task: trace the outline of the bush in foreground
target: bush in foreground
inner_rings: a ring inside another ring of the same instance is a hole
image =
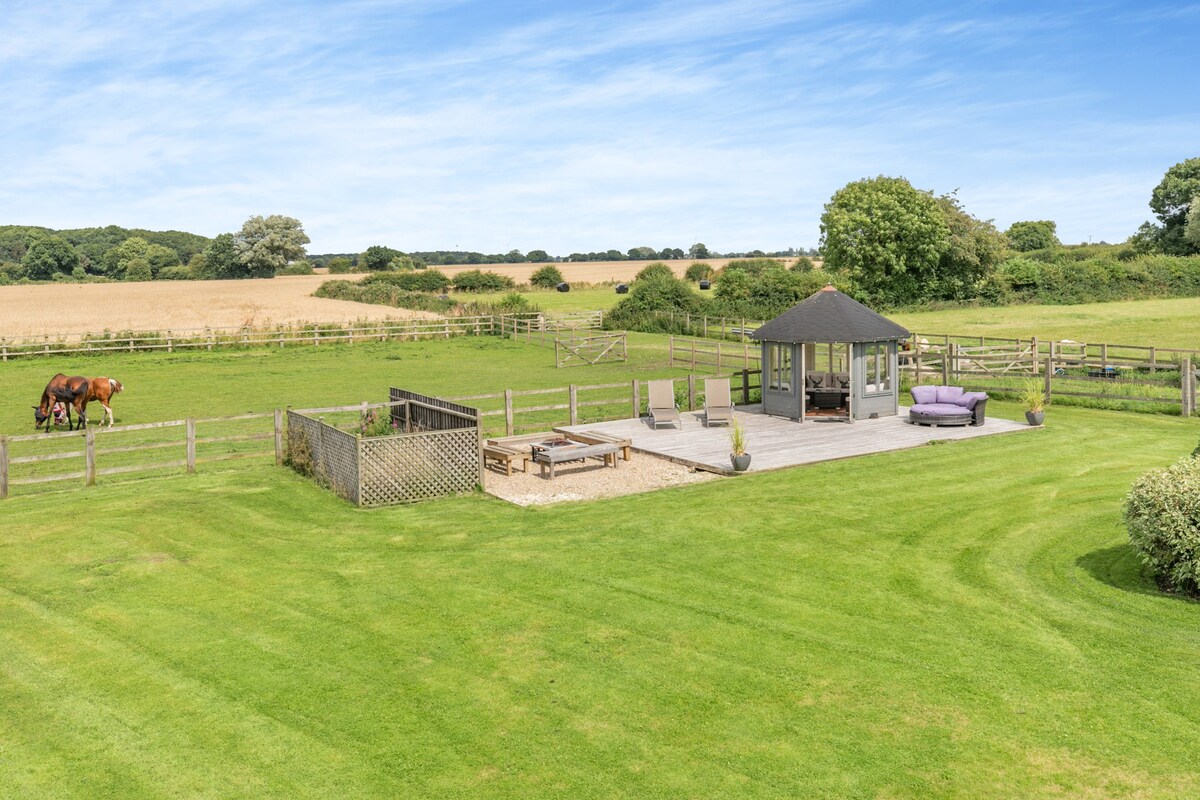
[[[531,276],[530,281],[531,285],[541,288],[553,288],[563,281],[563,276],[560,270],[554,265],[547,265],[535,271]]]
[[[480,292],[497,291],[514,288],[516,284],[511,278],[491,271],[485,272],[478,270],[470,270],[457,274],[453,280],[454,290],[468,292]]]
[[[1148,472],[1135,482],[1125,501],[1125,519],[1131,542],[1143,562],[1148,565],[1163,589],[1196,595],[1200,589],[1200,458],[1192,456],[1184,459],[1169,467]]]

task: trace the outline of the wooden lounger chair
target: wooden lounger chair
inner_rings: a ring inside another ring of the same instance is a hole
[[[718,424],[730,425],[733,420],[733,405],[731,399],[731,393],[730,382],[728,378],[705,378],[705,418],[707,426]]]
[[[649,392],[648,404],[652,427],[656,428],[661,424],[677,424],[682,430],[682,422],[674,398],[673,380],[667,379],[665,380],[653,380],[648,382]]]

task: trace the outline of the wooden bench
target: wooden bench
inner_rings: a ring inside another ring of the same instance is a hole
[[[528,462],[531,457],[529,453],[508,446],[489,443],[483,447],[483,453],[485,464],[490,460],[504,464],[507,476],[511,477],[513,473],[513,462],[520,462],[523,473],[528,471]]]
[[[595,431],[585,431],[583,432],[571,432],[563,434],[568,438],[587,444],[613,444],[620,448],[623,460],[627,462],[631,460],[631,439],[611,435]]]
[[[544,478],[546,474],[546,468],[549,467],[549,478],[553,479],[555,475],[555,465],[559,463],[584,460],[588,458],[599,458],[603,460],[606,466],[616,468],[618,464],[617,455],[619,449],[618,445],[610,443],[548,448],[534,448],[532,460],[541,465],[541,473]]]

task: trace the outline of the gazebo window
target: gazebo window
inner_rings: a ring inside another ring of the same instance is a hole
[[[784,392],[792,392],[792,348],[790,344],[771,343],[767,348],[769,357],[768,366],[768,378],[767,385],[770,390]]]
[[[878,394],[891,392],[892,386],[890,370],[889,343],[885,342],[870,342],[863,345],[865,389],[865,394]]]

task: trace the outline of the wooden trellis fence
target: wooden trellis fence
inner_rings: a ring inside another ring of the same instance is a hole
[[[294,411],[288,411],[287,450],[292,466],[350,502],[364,507],[400,504],[469,492],[483,482],[479,412],[470,407],[400,389],[390,389],[392,418],[404,432],[386,436],[364,438],[341,430],[319,419]]]

